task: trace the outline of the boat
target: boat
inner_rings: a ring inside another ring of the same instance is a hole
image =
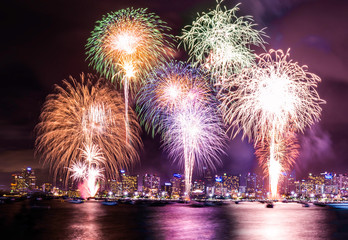
[[[148,206],[164,206],[167,204],[165,202],[161,201],[154,201],[150,202],[150,205]]]
[[[273,208],[274,206],[272,202],[268,202],[266,206],[266,208]]]
[[[212,201],[205,201],[204,204],[204,206],[215,206],[215,203]]]
[[[310,207],[309,203],[305,202],[302,204],[302,207]]]
[[[115,201],[102,201],[102,204],[105,205],[109,206],[113,206],[119,204]]]
[[[72,199],[67,201],[70,203],[79,204],[83,203],[83,200],[79,199]]]
[[[202,202],[193,202],[188,206],[196,208],[204,207],[204,203]]]
[[[314,202],[314,205],[317,206],[322,207],[326,207],[326,203],[320,202]]]
[[[29,206],[31,207],[29,208],[36,209],[50,209],[51,207],[52,206],[44,204],[40,204],[36,205],[38,204],[34,204]]]
[[[326,204],[326,205],[332,208],[339,209],[347,209],[348,211],[348,203],[330,203]]]

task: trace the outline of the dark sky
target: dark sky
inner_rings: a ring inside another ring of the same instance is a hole
[[[128,7],[144,7],[160,16],[173,29],[172,34],[179,35],[183,27],[193,21],[199,12],[215,7],[215,0],[181,0],[169,1],[157,0],[117,1],[113,0],[103,1],[64,1],[60,0],[34,1],[7,1],[0,9],[1,44],[0,73],[1,82],[0,97],[0,189],[9,185],[10,173],[25,167],[42,168],[41,164],[33,155],[34,136],[33,129],[37,123],[41,107],[47,94],[52,92],[54,84],[58,84],[70,75],[77,77],[82,72],[94,72],[85,60],[84,46],[96,22],[105,13]],[[348,173],[348,39],[348,1],[338,0],[329,1],[325,0],[242,0],[240,15],[252,15],[260,27],[267,27],[266,32],[270,37],[267,49],[291,49],[291,58],[301,65],[308,65],[310,71],[320,76],[322,80],[318,88],[319,95],[328,102],[323,108],[321,121],[300,135],[301,155],[296,164],[295,169],[300,177],[308,172],[335,171],[339,173]],[[133,173],[156,173],[166,178],[173,172],[178,170],[160,149],[159,138],[152,139],[144,134],[144,147],[141,163],[134,167]],[[217,172],[242,173],[253,170],[257,165],[252,146],[238,137],[228,143],[227,155],[223,157],[223,165]],[[232,7],[239,2],[226,0],[225,5]],[[181,50],[177,57],[185,61],[186,56]]]

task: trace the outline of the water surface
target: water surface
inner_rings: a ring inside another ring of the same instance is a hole
[[[12,236],[7,239],[154,239],[175,240],[198,239],[232,239],[241,240],[264,239],[275,239],[279,240],[302,239],[314,240],[321,239],[348,239],[348,210],[336,210],[312,205],[306,208],[296,203],[276,203],[274,208],[266,208],[265,204],[245,202],[238,204],[231,203],[221,206],[204,207],[194,208],[187,204],[174,203],[163,206],[147,206],[120,204],[116,206],[105,206],[96,201],[91,201],[81,204],[75,204],[54,200],[40,203],[42,207],[36,207],[26,201],[0,205],[0,231],[3,236]]]

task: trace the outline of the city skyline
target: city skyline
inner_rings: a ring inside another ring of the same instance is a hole
[[[96,20],[109,11],[129,7],[128,1],[115,3],[107,1],[102,5],[91,3],[62,3],[58,7],[44,3],[38,7],[13,3],[7,3],[4,29],[9,33],[7,38],[2,39],[5,46],[1,72],[3,83],[1,90],[1,104],[5,107],[1,110],[0,147],[0,186],[9,174],[24,165],[36,168],[43,168],[33,153],[34,137],[33,129],[38,121],[39,112],[47,94],[51,92],[54,84],[59,84],[70,75],[77,77],[82,71],[94,73],[85,61],[84,46]],[[267,27],[266,32],[270,37],[268,48],[291,48],[293,60],[308,65],[310,70],[322,78],[318,91],[327,102],[323,107],[322,121],[311,129],[307,129],[300,139],[302,152],[295,165],[295,169],[299,176],[304,175],[308,172],[335,171],[348,168],[346,139],[348,126],[345,107],[347,100],[347,63],[344,59],[348,52],[344,44],[347,31],[343,26],[347,19],[344,10],[348,9],[348,5],[339,0],[330,5],[324,1],[280,1],[260,0],[257,8],[251,1],[242,1],[241,9],[243,14],[253,15],[260,27]],[[182,28],[196,17],[195,13],[207,8],[214,8],[216,1],[193,1],[185,7],[180,0],[169,7],[155,1],[151,3],[144,1],[135,1],[134,7],[146,7],[155,12],[173,28],[172,33],[179,36]],[[144,149],[141,153],[141,160],[132,171],[140,174],[152,172],[169,176],[172,171],[179,172],[179,168],[171,163],[166,153],[161,150],[159,137],[152,138],[143,131]],[[245,172],[253,171],[258,167],[252,144],[242,140],[238,135],[234,140],[229,141],[225,155],[221,156],[223,164],[216,171]],[[176,58],[186,60],[187,56],[180,50],[177,54]],[[230,8],[236,1],[225,1],[224,4]],[[9,20],[14,12],[17,17],[14,22]],[[305,24],[304,28],[298,28],[298,22]],[[84,6],[84,11],[78,11],[80,6]],[[329,33],[321,29],[330,29]],[[310,34],[305,33],[308,28]]]
[[[160,199],[180,199],[186,197],[185,184],[185,175],[174,173],[168,181],[161,179],[159,175],[146,173],[142,176],[130,174],[123,170],[119,171],[121,176],[118,180],[106,179],[100,183],[100,188],[97,193],[96,198],[107,198]],[[254,173],[241,174],[235,175],[225,173],[221,175],[214,175],[208,169],[202,178],[193,180],[191,190],[192,198],[197,199],[205,199],[209,198],[224,199],[254,199],[263,200],[268,198],[270,193],[268,181],[261,175]],[[280,180],[279,191],[279,197],[283,199],[336,199],[336,200],[348,198],[348,173],[340,174],[325,172],[318,174],[314,174],[310,173],[304,178],[297,179],[295,172],[288,172],[283,174]],[[23,196],[42,195],[54,197],[83,197],[78,185],[72,181],[66,185],[61,181],[55,183],[38,181],[34,169],[29,167],[21,169],[21,172],[12,174],[9,195]]]

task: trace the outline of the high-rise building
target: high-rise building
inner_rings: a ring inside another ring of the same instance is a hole
[[[342,191],[348,191],[348,174],[339,174],[337,178],[338,178],[337,180],[338,186],[339,184],[339,189]]]
[[[255,173],[248,173],[246,176],[245,181],[246,179],[246,194],[250,195],[248,196],[250,197],[254,197],[259,198],[263,196],[265,192],[265,188],[264,179],[262,176],[258,175]]]
[[[112,193],[113,195],[118,196],[123,196],[122,187],[122,181],[118,181],[114,179],[112,180],[108,180],[109,188],[109,189]]]
[[[121,170],[121,174],[122,190],[123,195],[128,196],[133,196],[136,191],[137,193],[138,187],[138,175],[127,175],[124,170]]]
[[[33,190],[37,188],[36,185],[36,177],[34,172],[29,166],[27,169],[23,169],[22,172],[23,176],[25,179],[28,186],[29,191],[30,190]]]
[[[325,179],[323,175],[315,175],[311,173],[309,173],[307,183],[307,196],[308,194],[310,195],[315,194],[313,195],[323,194],[324,192],[324,185]]]
[[[23,193],[26,192],[31,191],[37,188],[36,185],[36,177],[34,171],[29,167],[25,169],[24,170],[23,168],[21,173],[16,173],[12,174],[11,190],[16,191]]]
[[[295,172],[293,171],[291,172],[284,172],[281,177],[280,179],[279,188],[279,193],[281,194],[290,195],[291,193],[296,191],[295,180],[296,182],[295,176]]]
[[[204,193],[205,189],[205,185],[204,181],[200,180],[195,180],[193,183],[192,187],[192,191],[198,191],[202,193]]]
[[[42,191],[48,193],[52,193],[53,188],[52,190],[52,184],[50,183],[43,183],[42,186]]]
[[[255,173],[254,174],[250,173],[249,172],[246,176],[246,193],[251,194],[255,193],[256,191],[257,185],[256,187],[257,183],[257,177]]]
[[[211,172],[207,167],[203,167],[203,176],[206,188],[207,187],[213,187],[215,183],[214,179]]]
[[[160,191],[160,177],[155,175],[149,174],[145,174],[143,177],[143,192],[144,192],[146,196],[151,196],[156,197],[159,195]]]
[[[192,189],[191,194],[192,197],[201,197],[205,195],[205,186],[204,181],[200,180],[195,180],[192,185]]]
[[[339,193],[339,183],[337,180],[337,176],[335,173],[331,173],[325,172],[320,174],[324,177],[324,181],[323,192],[325,194],[331,194],[335,195]]]
[[[218,196],[222,196],[224,195],[223,180],[221,176],[215,175],[214,193],[214,195]]]
[[[22,174],[14,173],[12,174],[11,189],[11,190],[17,192],[17,191],[22,193],[23,192],[27,192],[28,188],[24,178],[23,178]]]
[[[175,173],[174,175],[173,173],[173,177],[170,181],[172,185],[172,189],[171,196],[173,198],[179,198],[182,194],[183,193],[182,188],[182,184],[183,178],[181,174],[179,174]]]
[[[164,192],[168,195],[166,196],[171,196],[172,192],[172,184],[170,182],[166,182],[162,187],[162,192]]]
[[[224,173],[222,177],[223,187],[224,188],[226,189],[226,193],[230,194],[237,193],[238,193],[239,189],[240,181],[240,175],[229,175],[225,173]]]

